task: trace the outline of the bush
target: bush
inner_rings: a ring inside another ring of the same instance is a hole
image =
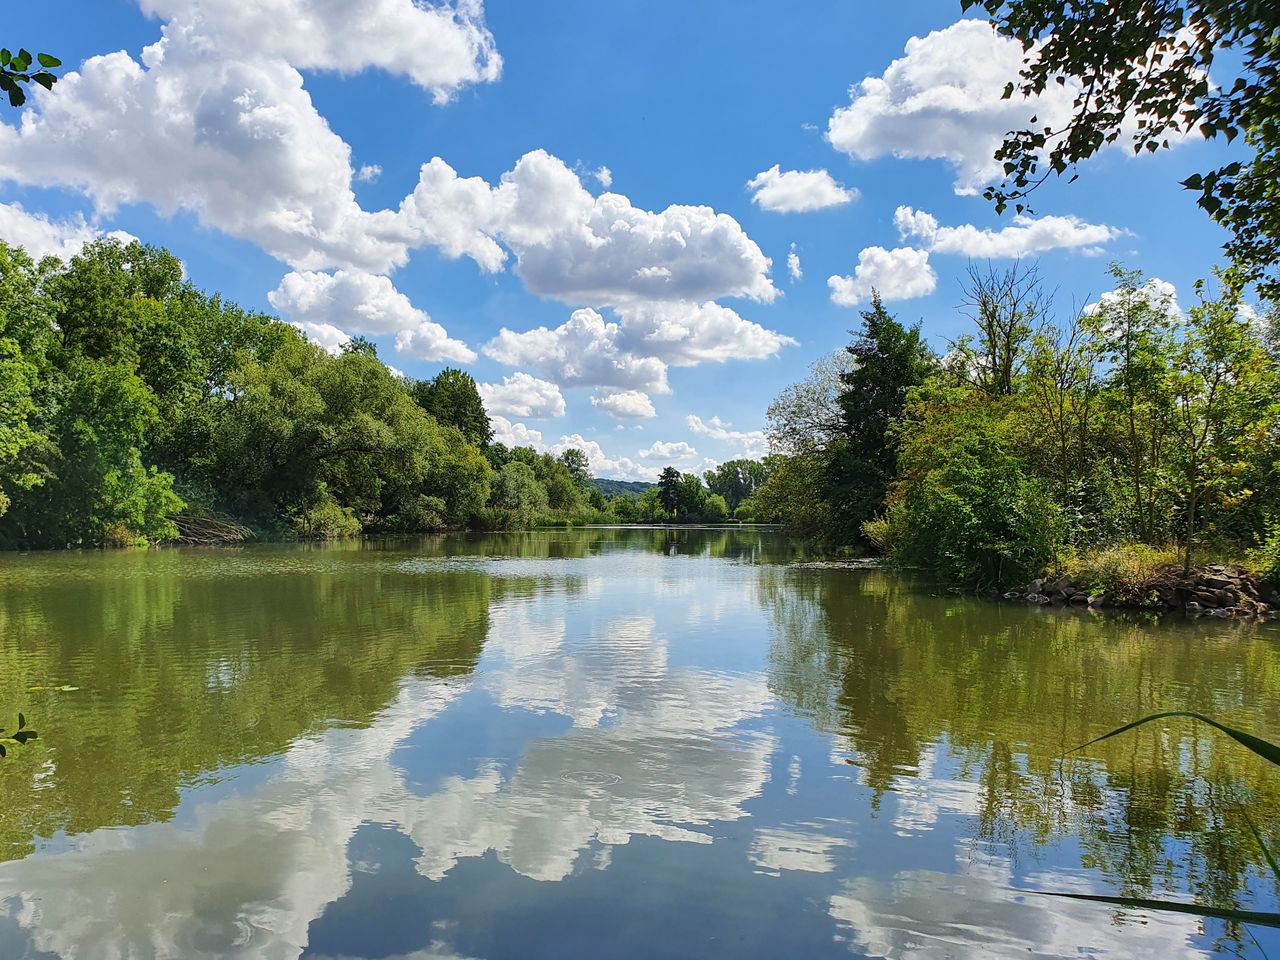
[[[340,539],[359,536],[362,531],[361,524],[350,508],[341,506],[327,493],[318,504],[295,515],[291,523],[291,530],[296,539],[311,540],[325,540]]]
[[[890,519],[890,527],[876,530],[894,543],[895,557],[928,570],[946,580],[977,588],[996,588],[1024,582],[1058,560],[1064,547],[1066,528],[1060,509],[1037,481],[1029,475],[1021,461],[1007,453],[997,440],[986,437],[963,437],[954,442],[943,464],[911,483],[901,501],[902,516]],[[900,542],[890,532],[900,520],[903,533]]]
[[[1252,575],[1265,582],[1280,586],[1280,519],[1271,518],[1267,521],[1265,533],[1258,546],[1247,554],[1246,565]]]

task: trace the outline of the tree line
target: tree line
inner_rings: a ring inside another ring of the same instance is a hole
[[[590,522],[725,521],[763,481],[762,464],[734,460],[701,477],[671,471],[680,487],[654,486],[639,495],[606,496],[594,485],[585,451],[570,448],[557,455],[498,443],[472,376],[452,368],[424,381],[397,376],[378,359],[374,344],[357,336],[334,355],[316,346],[288,324],[203,292],[186,278],[181,264],[169,251],[105,238],[64,263],[51,256],[36,264],[23,250],[0,244],[0,548],[18,549],[139,544],[194,538],[193,530],[235,530],[261,538],[329,538],[362,534],[389,535],[468,526],[489,529]]]
[[[917,326],[905,327],[874,297],[849,348],[816,364],[811,377],[785,391],[768,410],[774,472],[755,496],[756,514],[839,545],[882,550],[895,559],[970,586],[1002,587],[1121,548],[1146,556],[1177,557],[1185,567],[1207,555],[1247,561],[1266,577],[1280,572],[1280,318],[1247,305],[1234,285],[1196,284],[1194,305],[1183,311],[1167,285],[1114,265],[1115,290],[1060,321],[1036,266],[1017,264],[1009,269],[971,266],[964,290],[970,330],[941,355],[930,349]]]

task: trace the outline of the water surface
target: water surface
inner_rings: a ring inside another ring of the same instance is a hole
[[[0,560],[0,703],[10,717],[22,708],[42,738],[0,764],[0,958],[510,958],[879,957],[912,958],[1280,956],[1278,932],[1100,906],[1031,892],[1123,893],[1277,911],[1277,891],[1240,812],[1246,808],[1280,849],[1280,777],[1235,746],[1178,722],[1072,755],[1075,744],[1152,710],[1197,709],[1272,738],[1280,734],[1280,628],[1228,623],[1151,623],[995,605],[943,593],[886,573],[791,566],[799,551],[770,532],[629,529],[444,537],[408,543],[8,556]]]

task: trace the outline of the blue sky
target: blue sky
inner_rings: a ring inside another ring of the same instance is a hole
[[[1001,104],[1017,55],[978,24],[960,24],[959,3],[743,3],[470,1],[443,12],[399,0],[139,0],[46,0],[10,11],[4,43],[57,53],[76,72],[0,128],[0,238],[63,254],[96,233],[121,231],[174,250],[198,285],[293,321],[329,347],[358,332],[373,338],[387,364],[414,377],[461,365],[482,383],[504,439],[586,446],[599,475],[641,478],[670,461],[685,469],[761,450],[767,403],[820,357],[846,343],[871,284],[939,347],[964,330],[959,280],[970,258],[1036,257],[1063,313],[1105,291],[1111,259],[1172,282],[1183,295],[1220,260],[1221,235],[1176,183],[1222,157],[1222,147],[1195,141],[1140,159],[1126,147],[1103,152],[1073,185],[1050,184],[1035,198],[1036,218],[1014,230],[980,196],[990,144],[1020,116],[1061,114],[1063,103]],[[787,265],[793,243],[803,275],[794,280]]]

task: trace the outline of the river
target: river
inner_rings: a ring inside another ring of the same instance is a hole
[[[371,543],[0,556],[0,707],[9,730],[19,709],[41,738],[0,760],[0,958],[396,958],[940,958],[1280,956],[1280,930],[1109,906],[1055,895],[1097,892],[1276,912],[1279,893],[1242,813],[1280,850],[1280,774],[1226,739],[1178,720],[1074,753],[1077,744],[1150,711],[1190,708],[1275,740],[1280,732],[1280,627],[1219,621],[1166,623],[1001,605],[948,593],[883,571],[814,567],[780,533],[746,530],[587,529]]]

